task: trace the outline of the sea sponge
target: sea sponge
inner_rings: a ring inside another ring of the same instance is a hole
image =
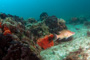
[[[54,37],[51,33],[49,36],[47,35],[43,38],[38,39],[37,42],[37,43],[41,48],[46,49],[51,47],[54,46],[53,37]]]
[[[2,28],[2,23],[0,21],[0,28]]]
[[[9,30],[5,30],[3,34],[5,35],[10,34],[11,34],[11,31]]]
[[[10,29],[9,28],[5,26],[4,26],[3,30],[5,31]]]
[[[3,31],[5,31],[3,33],[4,35],[11,34],[11,33],[10,29],[6,26],[4,25]]]

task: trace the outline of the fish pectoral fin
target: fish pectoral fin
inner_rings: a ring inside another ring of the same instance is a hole
[[[65,38],[68,39],[70,37],[72,36],[70,36]]]
[[[63,40],[59,38],[55,41],[59,40],[57,41]]]
[[[66,39],[70,38],[68,37],[66,38],[64,39]]]
[[[68,39],[70,37],[65,37],[65,39]]]

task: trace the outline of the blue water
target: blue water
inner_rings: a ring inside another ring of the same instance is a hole
[[[22,17],[26,19],[30,17],[34,17],[35,19],[39,19],[39,15],[43,12],[47,12],[50,16],[53,15],[55,15],[60,18],[61,16],[61,18],[65,18],[73,16],[81,15],[85,14],[83,15],[89,15],[90,13],[90,0],[0,0],[0,12],[6,13],[9,14],[16,15]]]

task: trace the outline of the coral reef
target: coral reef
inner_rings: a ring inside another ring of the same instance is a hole
[[[0,53],[3,55],[0,55],[0,60],[13,60],[11,59],[16,60],[28,60],[32,59],[33,60],[37,60],[38,59],[39,60],[39,59],[36,54],[36,53],[33,52],[31,46],[33,47],[33,43],[35,42],[30,40],[30,35],[28,35],[30,31],[29,32],[26,28],[25,30],[25,25],[22,23],[23,22],[24,22],[22,19],[22,22],[20,21],[18,21],[16,20],[20,18],[19,17],[15,18],[17,17],[14,18],[13,16],[11,17],[5,17],[3,20],[1,17],[0,22],[0,47],[1,45],[0,49]],[[9,37],[8,35],[9,33]],[[36,55],[36,58],[35,57]]]
[[[0,18],[2,19],[4,19],[8,16],[4,13],[0,13]]]
[[[35,60],[39,60],[39,58],[34,56],[36,55],[33,53],[32,52],[29,48],[28,46],[23,44],[18,41],[13,40],[11,35],[7,35],[5,36],[2,34],[0,34],[0,60],[31,60],[29,59]]]
[[[68,28],[66,27],[65,23],[65,20],[61,18],[57,18],[56,16],[47,16],[49,15],[45,12],[43,12],[40,16],[41,21],[38,21],[33,18],[29,18],[29,19],[25,21],[24,19],[17,16],[14,16],[9,14],[1,13],[0,16],[0,60],[31,60],[29,59],[33,60],[37,60],[42,59],[40,55],[40,53],[44,48],[44,50],[54,46],[55,44],[55,40],[54,42],[55,35],[53,34],[57,34],[61,31]]]
[[[49,15],[45,12],[41,13],[40,17],[41,21],[47,18],[48,16]]]
[[[88,21],[83,23],[85,24],[84,25],[88,28],[90,28],[90,22]]]
[[[59,19],[55,16],[51,16],[49,17],[45,20],[45,24],[49,27],[49,32],[53,33],[57,33],[56,34],[60,31],[64,29],[67,29],[66,25],[64,24],[66,23],[64,23],[58,20],[61,20]]]
[[[38,23],[36,22],[38,21],[33,18],[29,18],[27,21],[27,23],[31,24],[29,23],[33,24],[31,23]]]
[[[22,22],[20,23],[25,24],[25,22],[23,18],[19,18],[21,17],[15,15],[15,16],[9,14],[1,13],[0,12],[0,17],[1,19],[5,19],[7,17],[11,17],[12,19],[13,20],[17,22]]]
[[[88,20],[84,17],[72,17],[69,22],[71,24],[82,24]]]
[[[34,40],[36,40],[41,37],[46,35],[51,34],[49,32],[49,28],[42,22],[43,23],[39,23],[33,24],[31,27],[30,25],[28,29],[28,26],[27,29],[32,33],[30,33],[33,37],[34,35]]]

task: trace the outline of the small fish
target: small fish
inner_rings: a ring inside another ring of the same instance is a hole
[[[65,38],[66,39],[70,37],[76,33],[69,31],[71,30],[63,30],[59,32],[59,35],[56,35],[57,39],[61,39],[60,40]]]

